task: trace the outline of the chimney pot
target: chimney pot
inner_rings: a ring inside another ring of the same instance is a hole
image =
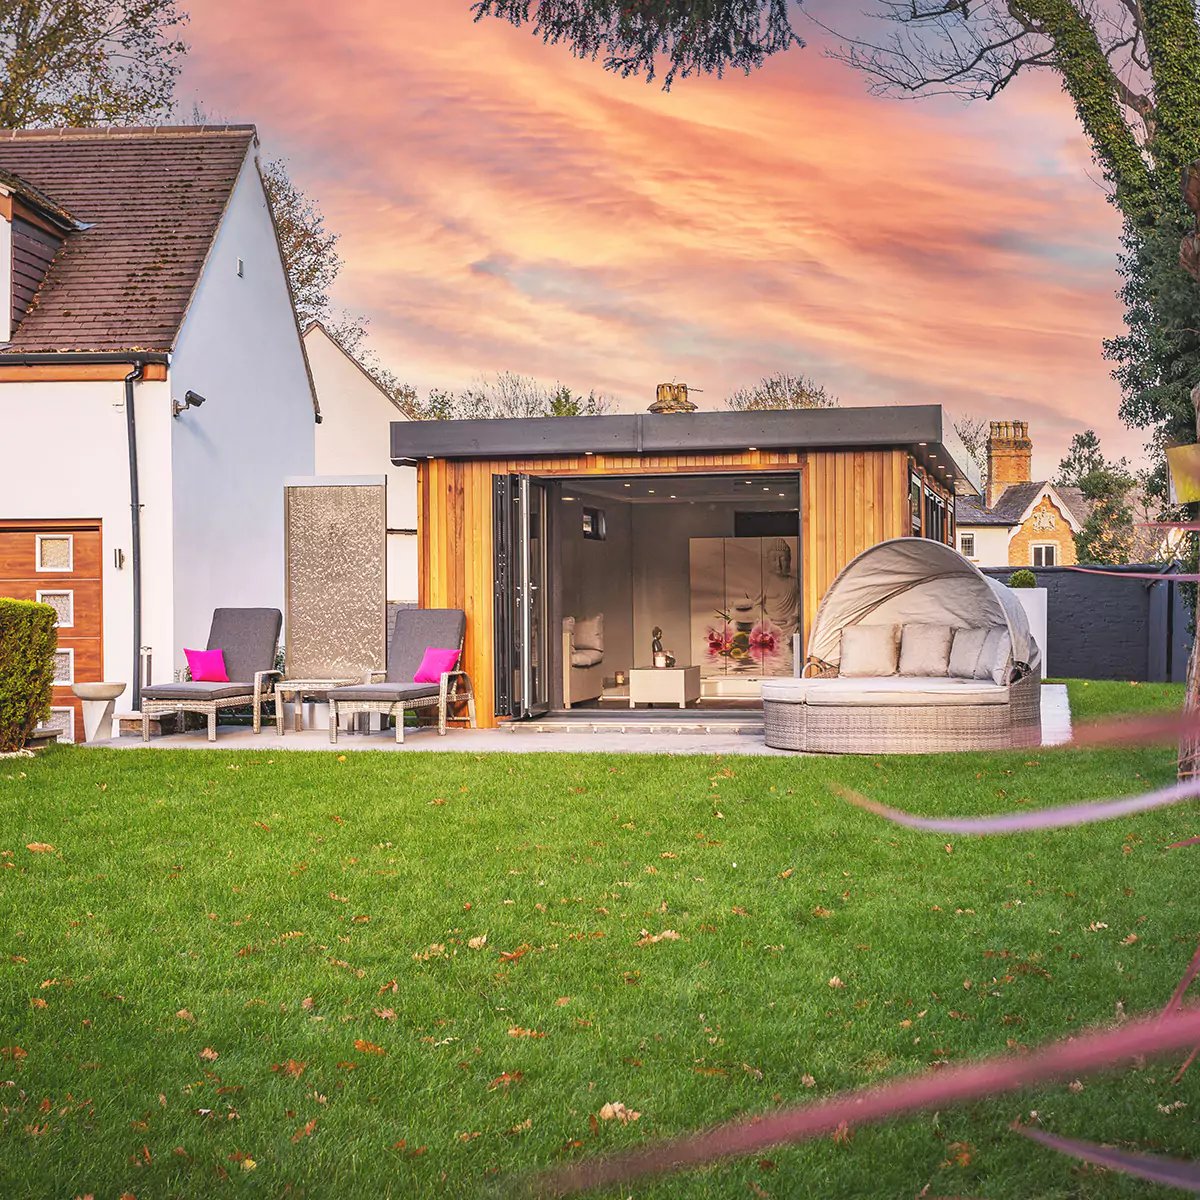
[[[988,477],[986,503],[989,509],[994,507],[1009,486],[1031,481],[1032,443],[1028,434],[1028,422],[1023,420],[990,421],[987,448],[987,471]]]

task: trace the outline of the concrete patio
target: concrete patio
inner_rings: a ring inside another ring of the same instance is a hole
[[[678,755],[756,755],[791,756],[794,752],[766,747],[761,731],[733,732],[716,723],[705,729],[684,731],[666,719],[661,724],[628,726],[625,733],[615,721],[611,727],[571,729],[521,726],[494,730],[472,730],[452,726],[445,737],[439,737],[434,726],[408,731],[403,745],[397,745],[391,732],[365,734],[342,732],[336,745],[330,743],[327,730],[309,729],[298,733],[290,729],[280,738],[273,724],[265,724],[262,733],[256,736],[248,726],[221,725],[217,742],[210,743],[204,730],[153,737],[148,744],[136,734],[89,745],[122,749],[207,749],[274,753],[300,750],[345,753],[365,751],[404,752],[524,753],[534,752],[579,753],[644,753]],[[1071,721],[1066,686],[1052,683],[1041,688],[1043,746],[1061,745],[1071,738]]]

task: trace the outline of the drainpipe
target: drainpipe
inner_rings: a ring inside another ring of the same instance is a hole
[[[131,696],[134,712],[140,711],[141,705],[142,580],[140,501],[134,396],[134,385],[143,376],[143,363],[137,360],[132,369],[124,378],[124,391],[130,484],[131,532],[131,560],[133,603],[132,627],[133,641],[133,667]]]

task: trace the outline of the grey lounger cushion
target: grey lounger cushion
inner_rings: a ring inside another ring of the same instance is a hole
[[[230,680],[253,679],[256,672],[274,670],[282,619],[281,610],[270,608],[218,608],[214,610],[207,649],[222,649],[227,674]]]
[[[141,688],[142,699],[159,700],[182,700],[207,701],[245,696],[252,700],[254,689],[253,684],[233,682],[226,683],[208,682],[178,682]]]
[[[439,696],[439,686],[435,684],[418,684],[411,682],[406,683],[388,682],[360,684],[331,689],[328,694],[329,700],[342,701],[376,701],[382,704],[389,704],[398,702]]]
[[[411,684],[427,648],[456,649],[462,644],[465,627],[465,615],[462,610],[442,609],[405,609],[398,613],[387,661],[387,679],[390,684]]]

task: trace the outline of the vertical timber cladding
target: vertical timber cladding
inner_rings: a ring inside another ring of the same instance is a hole
[[[359,679],[386,666],[386,494],[383,476],[361,479],[317,477],[285,481],[285,555],[286,663],[288,676],[299,679]]]
[[[418,464],[419,601],[422,607],[459,607],[467,613],[464,663],[476,690],[480,726],[495,726],[492,649],[494,638],[493,581],[493,475],[516,473],[553,477],[613,475],[800,471],[801,477],[802,594],[805,640],[816,608],[836,573],[858,553],[879,541],[905,535],[908,504],[909,456],[905,450],[869,450],[861,451],[766,451],[690,456],[568,456],[557,458],[474,460],[427,459]]]

